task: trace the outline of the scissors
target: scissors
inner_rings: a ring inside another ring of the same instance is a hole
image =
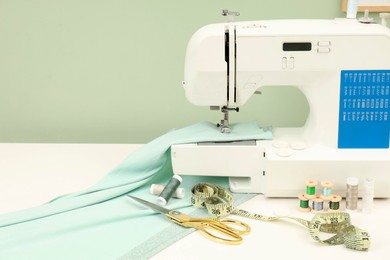
[[[160,206],[136,197],[130,195],[126,195],[128,196],[136,201],[149,207],[155,211],[167,216],[169,220],[175,223],[184,227],[197,229],[202,232],[205,236],[210,238],[216,241],[228,244],[240,244],[243,240],[241,236],[250,233],[250,227],[245,223],[237,220],[225,218],[192,218],[189,216],[176,210],[170,210]]]

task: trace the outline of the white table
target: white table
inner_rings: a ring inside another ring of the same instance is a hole
[[[0,144],[0,214],[39,205],[62,194],[79,191],[89,187],[96,182],[127,157],[139,145],[131,144]],[[229,216],[242,220],[250,225],[252,229],[251,233],[244,238],[244,242],[240,245],[226,245],[217,243],[205,238],[199,232],[195,232],[177,242],[156,255],[151,259],[299,259],[373,259],[390,259],[390,199],[381,199],[374,202],[373,213],[365,214],[359,211],[351,213],[352,223],[357,226],[369,232],[371,236],[371,249],[367,252],[360,252],[347,249],[343,245],[333,246],[325,246],[314,241],[310,236],[308,230],[292,221],[282,221],[270,223],[257,221],[236,216]],[[265,215],[282,214],[288,212],[293,216],[311,219],[314,215],[310,213],[302,213],[297,210],[298,199],[266,198],[261,194],[239,206],[246,210]]]

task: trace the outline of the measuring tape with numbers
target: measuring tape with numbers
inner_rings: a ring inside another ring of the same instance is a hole
[[[296,221],[309,229],[310,234],[315,241],[330,245],[336,245],[343,244],[348,248],[361,251],[367,251],[370,245],[369,234],[366,232],[352,225],[349,214],[343,212],[321,213],[315,215],[311,221],[308,221],[300,218],[285,216],[270,217],[252,213],[241,209],[233,208],[233,196],[227,189],[210,183],[199,183],[192,188],[192,193],[191,202],[193,206],[200,208],[206,208],[210,214],[218,217],[233,214],[258,220],[265,221],[274,221],[284,218]],[[326,239],[320,239],[320,232],[330,233],[335,235]]]

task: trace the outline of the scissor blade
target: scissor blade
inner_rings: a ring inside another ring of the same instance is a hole
[[[168,214],[171,210],[165,208],[155,204],[139,198],[137,197],[132,196],[130,195],[126,195],[140,203],[145,205],[149,207],[155,211],[156,211],[163,214]]]

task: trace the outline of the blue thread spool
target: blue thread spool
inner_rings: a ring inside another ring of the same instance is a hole
[[[323,199],[319,198],[316,198],[312,200],[312,211],[313,213],[317,213],[322,212],[324,208],[323,207]]]
[[[174,175],[165,187],[157,199],[159,205],[165,206],[176,190],[181,183],[182,182],[182,178],[178,175]]]
[[[321,181],[322,191],[320,197],[324,200],[330,200],[332,196],[332,189],[334,185],[334,183],[330,181],[323,181],[322,183]]]

